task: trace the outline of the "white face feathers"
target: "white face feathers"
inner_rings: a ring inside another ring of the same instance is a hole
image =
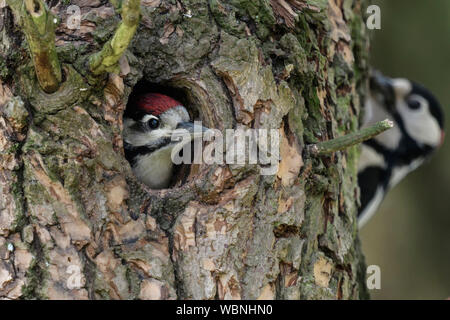
[[[434,115],[432,115],[430,108],[430,102],[418,93],[414,93],[411,82],[405,79],[393,79],[393,87],[395,94],[397,111],[402,119],[407,133],[418,143],[428,145],[432,147],[438,147],[441,143],[442,135],[440,126]]]
[[[409,80],[403,79],[392,79],[391,84],[394,106],[386,106],[385,96],[379,92],[371,92],[365,104],[365,115],[364,126],[369,126],[379,121],[386,119],[392,120],[396,125],[391,129],[379,135],[375,138],[380,144],[392,150],[397,149],[403,134],[401,131],[403,126],[406,133],[417,143],[423,145],[427,145],[431,147],[438,147],[442,142],[442,130],[435,116],[431,113],[430,106],[430,102],[424,97],[417,93],[413,93],[413,85]],[[396,116],[400,117],[402,124],[398,123],[399,119]]]

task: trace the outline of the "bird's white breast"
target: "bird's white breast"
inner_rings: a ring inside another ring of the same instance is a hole
[[[173,146],[169,145],[147,155],[141,155],[137,156],[136,162],[133,168],[135,175],[144,183],[153,189],[163,189],[169,186],[173,170],[173,165],[171,157],[171,153]]]

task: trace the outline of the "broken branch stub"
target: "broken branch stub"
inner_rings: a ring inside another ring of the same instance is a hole
[[[337,151],[346,149],[350,147],[368,140],[382,133],[387,130],[391,129],[394,125],[392,121],[386,119],[366,128],[364,128],[356,132],[348,134],[338,138],[326,141],[321,142],[307,146],[307,150],[310,155],[317,156],[321,156],[330,154]]]
[[[38,81],[42,89],[47,93],[52,93],[58,90],[62,79],[62,73],[55,46],[55,18],[51,13],[45,3],[41,0],[27,0],[23,1],[13,0],[7,0],[8,5],[10,6],[14,13],[20,21],[29,46]]]
[[[103,47],[101,51],[91,55],[89,63],[90,71],[95,75],[99,75],[103,73],[117,71],[119,60],[129,45],[133,38],[139,24],[140,16],[140,0],[123,0],[121,10],[122,20],[117,29],[112,39],[107,42]]]

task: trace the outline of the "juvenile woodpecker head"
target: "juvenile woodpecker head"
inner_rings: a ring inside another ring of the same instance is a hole
[[[358,215],[360,227],[374,214],[388,190],[394,186],[409,173],[416,169],[442,145],[444,137],[444,115],[437,99],[426,89],[420,85],[405,79],[394,79],[388,78],[377,72],[370,78],[370,92],[365,104],[365,126],[388,118],[394,122],[394,128],[383,133],[368,141],[364,142],[358,169],[358,181],[361,192],[361,207]]]
[[[180,143],[186,143],[186,141],[181,142],[172,139],[173,135],[186,133],[186,130],[191,133],[191,139],[197,138],[194,134],[194,126],[186,109],[181,103],[172,98],[162,94],[154,93],[149,93],[140,96],[132,100],[125,113],[123,122],[124,126],[123,134],[125,155],[138,179],[153,189],[158,189],[167,188],[171,181],[174,166],[172,160],[171,155],[173,148],[180,146]]]

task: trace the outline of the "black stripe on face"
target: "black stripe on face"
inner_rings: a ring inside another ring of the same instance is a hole
[[[403,119],[397,111],[392,113],[395,123],[398,127],[401,132],[401,137],[398,148],[396,150],[390,151],[391,155],[391,159],[393,157],[395,161],[395,165],[399,166],[404,165],[409,165],[415,160],[419,158],[426,158],[432,154],[433,150],[436,150],[433,147],[425,144],[419,144],[416,140],[411,137],[406,129]]]
[[[434,148],[427,145],[423,145],[419,146],[413,139],[409,137],[402,127],[402,124],[396,123],[401,129],[402,135],[398,148],[393,150],[387,148],[374,139],[367,140],[363,143],[368,146],[384,157],[384,160],[389,170],[391,170],[396,167],[408,166],[416,160],[421,158],[425,159],[432,154]]]
[[[148,155],[149,155],[155,151],[162,148],[167,146],[172,143],[172,141],[170,137],[165,137],[167,138],[163,138],[159,139],[157,143],[151,145],[135,146],[132,145],[124,141],[124,145],[125,157],[129,163],[133,166],[134,166],[137,160],[137,156]]]

